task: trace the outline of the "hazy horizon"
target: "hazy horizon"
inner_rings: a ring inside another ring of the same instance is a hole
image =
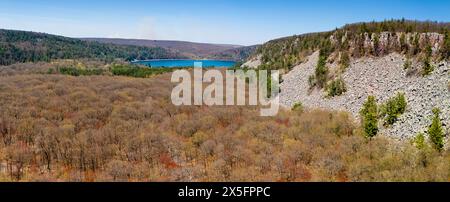
[[[245,1],[227,0],[208,1],[202,0],[184,1],[174,0],[169,4],[165,1],[156,0],[152,1],[139,0],[124,2],[98,1],[93,2],[85,0],[71,2],[50,0],[38,1],[20,1],[7,0],[0,2],[0,28],[7,29],[41,32],[77,38],[109,38],[182,41],[205,43],[244,45],[261,44],[272,39],[299,34],[314,32],[328,31],[346,24],[367,21],[392,19],[426,20],[444,22],[450,21],[450,17],[447,13],[450,6],[450,2],[443,2],[435,0],[428,1],[425,6],[419,1],[407,1],[401,0],[393,2],[385,0],[375,2],[367,1],[317,1],[313,2],[283,1]]]

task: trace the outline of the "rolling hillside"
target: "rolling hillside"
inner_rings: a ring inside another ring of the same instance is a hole
[[[238,60],[249,55],[244,52],[244,55],[238,54],[243,50],[253,50],[239,45],[217,44],[199,43],[180,41],[156,40],[129,39],[102,38],[83,38],[82,40],[93,42],[98,42],[108,44],[124,45],[128,45],[148,47],[159,47],[171,50],[189,58],[213,58],[213,56],[222,56],[222,59]],[[234,52],[239,52],[235,55]]]
[[[94,60],[88,58],[127,58],[137,50],[160,50],[171,53],[162,48],[157,48],[104,44],[35,33],[5,31],[2,36],[3,53],[17,49],[12,58],[30,61],[57,58],[89,57],[85,60],[68,60],[33,63],[20,63],[0,67],[0,181],[65,181],[88,182],[121,181],[142,182],[168,181],[199,182],[223,181],[228,182],[253,181],[299,182],[336,181],[448,181],[450,174],[448,138],[450,133],[450,67],[448,61],[448,32],[439,24],[416,23],[399,21],[393,22],[353,25],[339,31],[303,35],[274,40],[258,48],[248,64],[256,64],[255,67],[285,69],[279,95],[283,107],[275,117],[260,117],[258,106],[174,106],[171,99],[174,84],[169,69],[138,68],[129,64]],[[245,55],[247,49],[240,47],[241,51],[225,51],[232,55]],[[154,53],[148,57],[165,56]]]
[[[127,60],[140,59],[169,58],[184,58],[179,54],[160,47],[148,47],[125,45],[121,45],[105,44],[96,42],[92,42],[42,33],[20,31],[6,30],[0,29],[0,65],[9,65],[15,63],[47,61],[54,59],[77,59],[81,58],[110,60],[117,59]]]
[[[258,45],[254,45],[252,46],[248,46],[236,48],[231,49],[216,53],[214,53],[211,57],[210,55],[211,58],[222,59],[231,59],[237,61],[244,61],[248,59],[257,49],[260,46]]]

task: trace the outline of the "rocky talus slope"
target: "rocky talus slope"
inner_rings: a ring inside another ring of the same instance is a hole
[[[246,62],[240,67],[244,68],[247,67],[252,69],[259,68],[257,67],[261,65],[261,55],[257,55],[256,57],[252,58]]]
[[[447,61],[437,63],[435,70],[431,75],[424,77],[417,75],[408,75],[408,73],[403,67],[406,58],[402,55],[394,53],[383,57],[365,57],[351,61],[350,67],[341,75],[347,86],[347,92],[340,96],[331,98],[327,98],[322,90],[317,90],[309,91],[308,77],[314,74],[319,55],[318,51],[308,58],[306,62],[297,66],[283,77],[284,82],[281,85],[281,89],[280,100],[282,105],[292,106],[297,102],[301,102],[305,107],[312,108],[322,108],[334,110],[346,110],[358,118],[360,108],[369,95],[373,95],[377,97],[379,105],[391,97],[395,96],[397,92],[405,92],[408,103],[408,106],[406,111],[395,124],[387,128],[382,125],[382,121],[380,121],[381,133],[396,139],[404,140],[414,136],[419,132],[425,131],[431,122],[432,110],[435,106],[442,110],[441,117],[446,128],[448,130],[450,123],[450,91],[449,87],[450,77],[450,68]],[[418,66],[421,64],[414,64]]]

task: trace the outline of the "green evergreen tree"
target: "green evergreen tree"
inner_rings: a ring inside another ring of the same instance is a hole
[[[380,43],[378,34],[374,34],[373,45],[373,55],[378,56],[379,50],[379,43]]]
[[[328,76],[329,71],[327,66],[326,65],[327,60],[328,56],[326,50],[321,50],[320,53],[319,62],[318,60],[317,66],[315,72],[315,85],[316,85],[320,88],[326,87],[325,86],[327,82]]]
[[[360,112],[362,125],[364,134],[367,138],[371,138],[377,135],[379,129],[378,128],[378,109],[376,101],[374,96],[369,96],[366,102],[364,103],[362,108]]]
[[[340,96],[341,95],[347,91],[345,83],[343,79],[342,78],[338,78],[330,82],[330,84],[328,84],[327,89],[328,96],[332,97],[336,96]]]
[[[297,102],[293,105],[292,110],[292,111],[296,111],[303,112],[304,108],[302,103],[301,102]]]
[[[400,37],[400,51],[406,53],[408,52],[408,46],[406,41],[406,37],[405,33],[402,33]]]
[[[442,50],[443,50],[443,57],[449,59],[450,59],[450,31],[447,29],[445,29],[444,36],[444,46]]]
[[[425,148],[426,144],[425,139],[425,137],[423,133],[419,133],[419,135],[418,133],[414,139],[413,138],[413,143],[416,147],[417,149],[421,149]]]
[[[394,97],[389,99],[380,111],[381,111],[381,116],[384,117],[385,115],[385,122],[384,120],[385,125],[391,125],[395,123],[398,119],[406,110],[407,103],[406,98],[404,93],[399,93]]]
[[[423,61],[423,65],[422,74],[424,76],[430,75],[434,70],[434,66],[431,64],[432,50],[431,45],[427,45],[425,48],[425,57]]]
[[[435,108],[434,110],[433,108],[433,113],[432,124],[429,126],[428,131],[429,138],[435,149],[439,151],[442,151],[444,147],[444,136],[443,127],[439,116],[440,112],[441,111],[437,108]]]

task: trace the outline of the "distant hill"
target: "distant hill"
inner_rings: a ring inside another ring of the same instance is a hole
[[[231,49],[226,50],[221,52],[215,53],[211,56],[212,58],[223,59],[232,59],[238,61],[244,61],[248,59],[257,49],[261,45],[254,45],[252,46],[247,46]]]
[[[171,50],[184,56],[192,58],[210,58],[215,55],[219,55],[222,53],[230,53],[226,55],[227,57],[222,59],[237,59],[241,58],[241,56],[230,54],[234,52],[239,52],[244,47],[239,45],[219,44],[197,43],[193,42],[179,41],[157,40],[130,39],[108,38],[82,38],[81,40],[92,42],[98,42],[108,44],[124,45],[128,45],[150,47],[159,47]]]
[[[77,39],[41,33],[21,31],[7,30],[0,29],[0,65],[9,65],[15,63],[28,62],[49,61],[53,59],[69,59],[90,58],[110,60],[116,59],[131,60],[138,59],[138,60],[162,58],[187,58],[181,54],[159,47],[149,47],[126,45],[122,45],[106,44],[93,41],[88,41]]]

